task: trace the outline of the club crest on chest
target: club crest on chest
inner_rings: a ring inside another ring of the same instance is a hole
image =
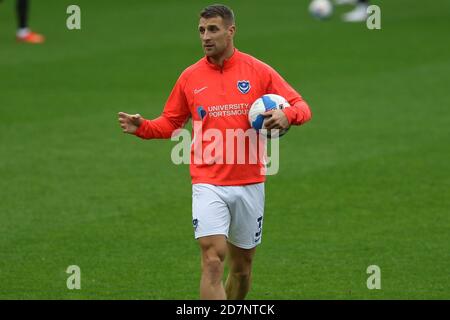
[[[246,80],[239,80],[241,81],[237,81],[237,87],[239,91],[243,94],[245,94],[249,92],[251,88],[250,81]]]

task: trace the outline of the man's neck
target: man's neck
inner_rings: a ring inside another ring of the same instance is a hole
[[[228,47],[221,56],[217,57],[209,57],[210,62],[220,67],[223,67],[223,64],[225,60],[230,58],[233,55],[235,47],[232,45]]]

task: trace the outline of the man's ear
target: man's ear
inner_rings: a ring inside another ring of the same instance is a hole
[[[235,25],[231,25],[228,29],[228,32],[230,36],[234,36],[234,35],[236,31],[236,27]]]

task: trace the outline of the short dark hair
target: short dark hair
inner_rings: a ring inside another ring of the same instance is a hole
[[[220,4],[214,4],[204,8],[200,13],[200,17],[206,19],[220,16],[226,23],[230,25],[235,23],[235,20],[233,11],[228,7],[224,5]]]

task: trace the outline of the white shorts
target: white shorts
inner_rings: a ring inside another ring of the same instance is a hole
[[[195,239],[206,236],[213,235],[225,235],[230,243],[238,247],[245,249],[250,249],[261,243],[262,230],[264,210],[264,183],[260,183],[240,186],[217,186],[209,184],[200,183],[192,185],[193,195],[192,209]]]

